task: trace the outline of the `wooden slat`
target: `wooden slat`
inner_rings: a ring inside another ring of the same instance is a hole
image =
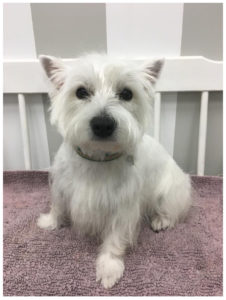
[[[18,94],[19,112],[20,116],[21,128],[22,138],[23,146],[24,158],[25,168],[26,170],[30,170],[31,168],[31,156],[30,147],[29,136],[27,118],[26,111],[26,107],[25,98],[23,94]]]
[[[207,127],[208,107],[208,97],[209,93],[207,91],[203,91],[201,95],[201,102],[200,115],[199,132],[198,151],[197,171],[197,174],[201,176],[205,175],[204,174],[205,168],[205,163],[206,143],[206,137]]]
[[[155,95],[154,106],[154,138],[158,141],[159,141],[160,135],[160,121],[161,105],[161,93],[159,92],[158,91]]]

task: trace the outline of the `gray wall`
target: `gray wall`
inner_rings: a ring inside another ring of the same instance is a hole
[[[181,55],[199,55],[216,60],[222,60],[223,52],[223,4],[184,4],[183,28],[182,35]],[[178,93],[176,127],[175,133],[174,158],[184,170],[190,173],[196,173],[198,138],[198,133],[200,106],[200,94],[194,93]],[[223,175],[223,108],[222,93],[211,93],[208,111],[209,123],[208,121],[207,136],[206,162],[205,171],[205,175]]]
[[[105,4],[74,4],[64,3],[66,4],[58,3],[49,4],[47,3],[41,4],[32,3],[31,8],[34,34],[37,54],[46,54],[68,58],[72,58],[85,52],[96,51],[106,51],[106,23]]]
[[[182,34],[181,55],[201,55],[216,60],[223,60],[223,4],[211,3],[207,4],[191,3],[185,3],[184,8],[183,25]]]

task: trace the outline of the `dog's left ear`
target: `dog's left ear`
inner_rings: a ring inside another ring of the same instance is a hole
[[[51,56],[41,55],[40,54],[39,59],[41,64],[47,76],[56,89],[57,90],[61,90],[59,89],[63,86],[66,76],[66,67],[63,63],[61,59]]]
[[[144,68],[145,73],[148,75],[148,78],[153,85],[155,85],[155,84],[158,79],[165,61],[164,58],[160,58],[162,59],[153,60],[150,62],[146,62]]]

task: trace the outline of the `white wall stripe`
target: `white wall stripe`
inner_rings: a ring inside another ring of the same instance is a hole
[[[32,58],[36,58],[35,43],[33,32],[30,4],[26,3],[18,3],[20,4],[12,3],[4,3],[3,8],[3,24],[4,28],[3,35],[4,55],[4,59],[21,59],[25,58],[27,59]]]

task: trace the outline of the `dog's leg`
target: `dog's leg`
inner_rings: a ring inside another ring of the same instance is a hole
[[[124,265],[123,256],[127,245],[120,236],[119,232],[115,233],[115,232],[109,235],[104,241],[101,247],[101,250],[98,256],[96,263],[96,280],[101,282],[104,288],[110,288],[122,277],[124,270]]]
[[[68,224],[68,220],[65,215],[63,209],[59,207],[55,204],[53,204],[49,213],[47,214],[40,214],[40,216],[37,221],[37,225],[41,228],[49,230],[52,230],[60,227],[61,226],[66,225]]]
[[[174,226],[174,222],[166,215],[162,215],[159,213],[160,214],[156,214],[151,217],[151,227],[153,230],[154,231],[159,232],[160,230],[164,230],[168,228],[170,228]]]
[[[168,184],[164,184],[164,187],[158,197],[152,209],[152,213],[150,214],[151,222],[151,228],[155,231],[165,230],[165,229],[174,227],[174,225],[185,217],[187,212],[190,207],[191,203],[191,195],[190,197],[191,190],[190,181],[188,175],[184,175],[180,182],[176,181],[169,180]]]
[[[134,244],[138,235],[140,226],[140,209],[139,204],[132,206],[134,207],[126,207],[125,209],[121,208],[119,213],[115,220],[110,222],[110,226],[109,231],[106,227],[103,239],[103,243],[101,246],[99,254],[96,263],[96,280],[101,282],[102,285],[106,288],[111,288],[122,277],[124,270],[124,261],[123,257],[127,247]]]
[[[57,228],[57,217],[54,212],[52,208],[48,214],[40,214],[40,216],[37,221],[37,224],[40,228],[45,229],[52,230]]]
[[[70,218],[68,215],[67,211],[68,211],[66,203],[67,203],[60,188],[60,185],[58,181],[54,181],[52,175],[52,173],[49,178],[50,189],[51,193],[51,209],[49,213],[47,214],[40,214],[40,216],[37,221],[37,225],[41,228],[49,230],[51,230],[64,226],[68,225],[70,222]]]

